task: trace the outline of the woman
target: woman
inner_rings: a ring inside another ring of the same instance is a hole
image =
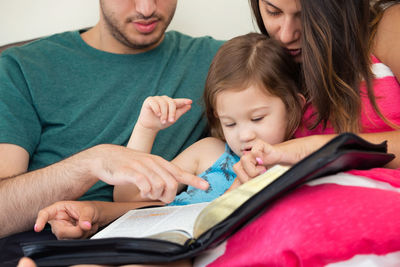
[[[254,144],[251,153],[245,155],[235,167],[239,180],[244,182],[256,176],[267,167],[276,163],[293,164],[311,153],[333,138],[338,133],[351,131],[376,144],[387,139],[389,151],[398,157],[385,167],[364,171],[354,171],[325,178],[306,184],[270,205],[261,216],[237,233],[218,249],[219,257],[213,256],[215,260],[208,266],[322,266],[332,263],[345,263],[354,266],[375,262],[377,266],[387,266],[390,262],[396,266],[400,265],[400,215],[400,168],[400,141],[399,127],[400,123],[400,28],[400,1],[379,1],[371,8],[368,0],[249,0],[261,32],[279,41],[300,65],[302,72],[304,93],[308,101],[302,127],[296,132],[296,138],[278,145],[271,145],[261,142]]]
[[[303,158],[320,147],[332,138],[333,134],[347,131],[356,132],[362,137],[372,142],[377,143],[388,140],[388,151],[398,156],[386,167],[393,168],[400,168],[400,135],[398,131],[400,123],[400,84],[400,27],[400,8],[399,1],[378,1],[372,8],[380,20],[375,20],[370,34],[369,24],[370,16],[368,0],[342,1],[325,0],[321,1],[297,0],[250,0],[251,6],[258,25],[262,33],[278,40],[293,56],[296,61],[301,62],[305,92],[309,105],[305,115],[303,127],[297,132],[296,137],[303,137],[272,147],[268,146],[269,153],[274,153],[269,157],[264,159],[264,165],[272,165],[278,162],[292,164]],[[257,174],[254,168],[244,160],[235,170],[244,181]],[[380,75],[385,75],[384,82],[379,76],[374,79],[371,69],[371,58],[374,63],[372,68]],[[390,70],[393,74],[386,75]]]

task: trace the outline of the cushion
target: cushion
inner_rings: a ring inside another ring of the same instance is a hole
[[[389,255],[397,263],[393,266],[400,266],[400,170],[374,169],[367,171],[355,171],[348,173],[342,173],[318,179],[300,187],[276,201],[267,208],[264,213],[234,235],[224,244],[197,260],[201,265],[214,266],[323,266],[358,259],[357,256],[366,256],[382,258]]]

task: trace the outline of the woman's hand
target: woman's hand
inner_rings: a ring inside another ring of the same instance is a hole
[[[266,171],[270,167],[277,164],[291,166],[304,158],[321,147],[334,137],[331,135],[315,135],[301,138],[292,139],[282,143],[274,145],[271,145],[261,140],[257,140],[254,144],[250,153],[248,153],[242,156],[239,162],[234,165],[234,170],[237,175],[237,179],[242,184]]]
[[[59,201],[39,211],[36,221],[34,229],[37,232],[43,231],[46,223],[48,223],[52,226],[52,231],[58,239],[73,239],[86,238],[97,232],[98,228],[106,225],[125,213],[130,210],[135,209],[152,206],[161,206],[165,204],[159,201],[143,202],[114,202],[92,201]]]
[[[97,231],[100,225],[100,213],[99,208],[96,204],[96,202],[86,201],[60,201],[39,211],[34,228],[36,232],[42,231],[48,222],[51,226],[53,234],[59,239],[76,239],[89,237]]]

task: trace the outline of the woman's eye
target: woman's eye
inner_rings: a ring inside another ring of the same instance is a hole
[[[266,11],[268,15],[273,16],[277,16],[281,14],[281,12],[279,11],[272,11],[267,9]]]
[[[236,125],[236,123],[228,123],[230,124],[225,124],[225,127],[232,127]]]
[[[275,6],[269,3],[268,1],[264,0],[260,4],[260,8],[262,4],[262,7],[268,15],[273,16],[277,16],[281,14],[282,12],[282,10],[281,10]]]

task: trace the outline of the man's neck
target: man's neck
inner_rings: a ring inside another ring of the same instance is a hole
[[[164,38],[163,38],[157,43],[151,46],[145,48],[139,49],[132,48],[123,44],[112,36],[107,30],[103,28],[98,24],[97,25],[85,32],[81,34],[81,38],[90,46],[96,49],[106,52],[117,54],[137,54],[149,51],[160,45]]]

